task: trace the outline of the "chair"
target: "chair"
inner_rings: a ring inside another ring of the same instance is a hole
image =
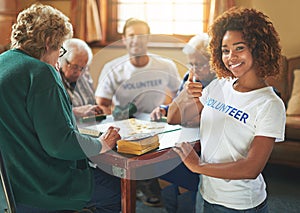
[[[2,190],[4,191],[0,191],[1,194],[3,194],[5,199],[3,207],[1,205],[1,210],[4,210],[4,212],[9,213],[15,213],[16,211],[15,202],[13,192],[10,183],[7,171],[6,170],[4,159],[2,155],[1,149],[0,151],[0,175]],[[1,190],[1,186],[0,188]]]

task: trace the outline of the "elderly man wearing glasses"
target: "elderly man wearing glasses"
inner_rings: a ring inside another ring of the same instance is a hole
[[[102,113],[101,108],[96,104],[94,94],[93,84],[92,79],[88,70],[88,67],[92,60],[93,55],[91,50],[89,46],[82,40],[76,38],[72,38],[65,41],[63,47],[68,51],[59,58],[60,68],[59,70],[65,87],[71,99],[72,104],[74,113],[76,117],[80,117],[98,114]],[[61,48],[61,53],[63,50]]]

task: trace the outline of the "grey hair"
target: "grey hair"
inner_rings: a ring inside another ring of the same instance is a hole
[[[184,47],[182,51],[183,51],[183,53],[187,55],[196,53],[197,52],[198,52],[208,58],[210,58],[210,55],[208,51],[209,37],[207,33],[200,33],[202,34],[198,34],[191,38],[188,42]]]
[[[80,39],[76,38],[70,38],[72,39],[68,39],[63,43],[63,47],[67,50],[67,53],[63,56],[60,59],[59,57],[60,62],[62,62],[64,58],[65,59],[71,54],[75,51],[72,50],[81,51],[85,51],[88,55],[88,60],[87,65],[88,67],[91,63],[93,56],[92,50],[91,49],[88,44],[84,41]]]

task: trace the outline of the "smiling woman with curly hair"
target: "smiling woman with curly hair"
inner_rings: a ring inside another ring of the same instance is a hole
[[[261,173],[267,162],[272,151],[275,141],[284,141],[285,117],[285,109],[283,101],[277,96],[272,87],[267,85],[265,78],[279,73],[281,53],[278,35],[268,17],[261,12],[254,9],[233,8],[216,19],[209,31],[210,38],[211,64],[219,77],[203,89],[201,84],[193,81],[192,72],[184,89],[171,104],[169,108],[168,122],[173,124],[180,123],[182,118],[191,119],[200,113],[200,129],[201,157],[197,155],[190,143],[183,143],[177,144],[174,150],[181,158],[186,166],[194,173],[202,174],[201,193],[204,200],[204,212],[214,213],[221,212],[255,212],[268,213],[266,185]]]
[[[257,68],[256,73],[261,77],[273,76],[279,74],[281,59],[281,48],[279,45],[279,37],[272,23],[266,15],[253,9],[239,9],[233,8],[216,19],[209,31],[211,40],[209,46],[212,56],[212,66],[219,77],[227,77],[229,76],[234,77],[233,73],[227,69],[225,65],[222,61],[222,50],[221,46],[223,37],[227,30],[234,31],[240,31],[243,38],[251,51],[254,62],[254,66]]]

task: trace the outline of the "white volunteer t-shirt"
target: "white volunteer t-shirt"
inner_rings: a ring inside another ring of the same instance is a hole
[[[151,54],[149,58],[149,62],[146,66],[139,68],[134,66],[130,63],[128,55],[122,57],[114,60],[106,64],[103,69],[99,78],[98,85],[96,91],[95,96],[109,99],[113,101],[114,105],[119,105],[124,106],[130,102],[134,102],[140,112],[150,113],[154,108],[164,103],[166,95],[167,89],[173,92],[176,92],[180,84],[180,78],[175,63],[172,61],[163,57]]]
[[[255,136],[261,136],[274,137],[278,141],[284,141],[285,117],[285,109],[284,104],[281,99],[277,96],[272,87],[267,87],[244,93],[233,90],[233,83],[238,79],[216,79],[209,84],[204,90],[200,100],[204,107],[201,116],[200,136],[201,146],[201,157],[203,162],[212,163],[233,162],[246,157],[252,141]],[[217,204],[236,209],[245,209],[252,208],[260,204],[266,197],[266,186],[261,173],[256,179],[230,180],[215,178],[202,175],[201,193],[204,199],[213,204]]]

